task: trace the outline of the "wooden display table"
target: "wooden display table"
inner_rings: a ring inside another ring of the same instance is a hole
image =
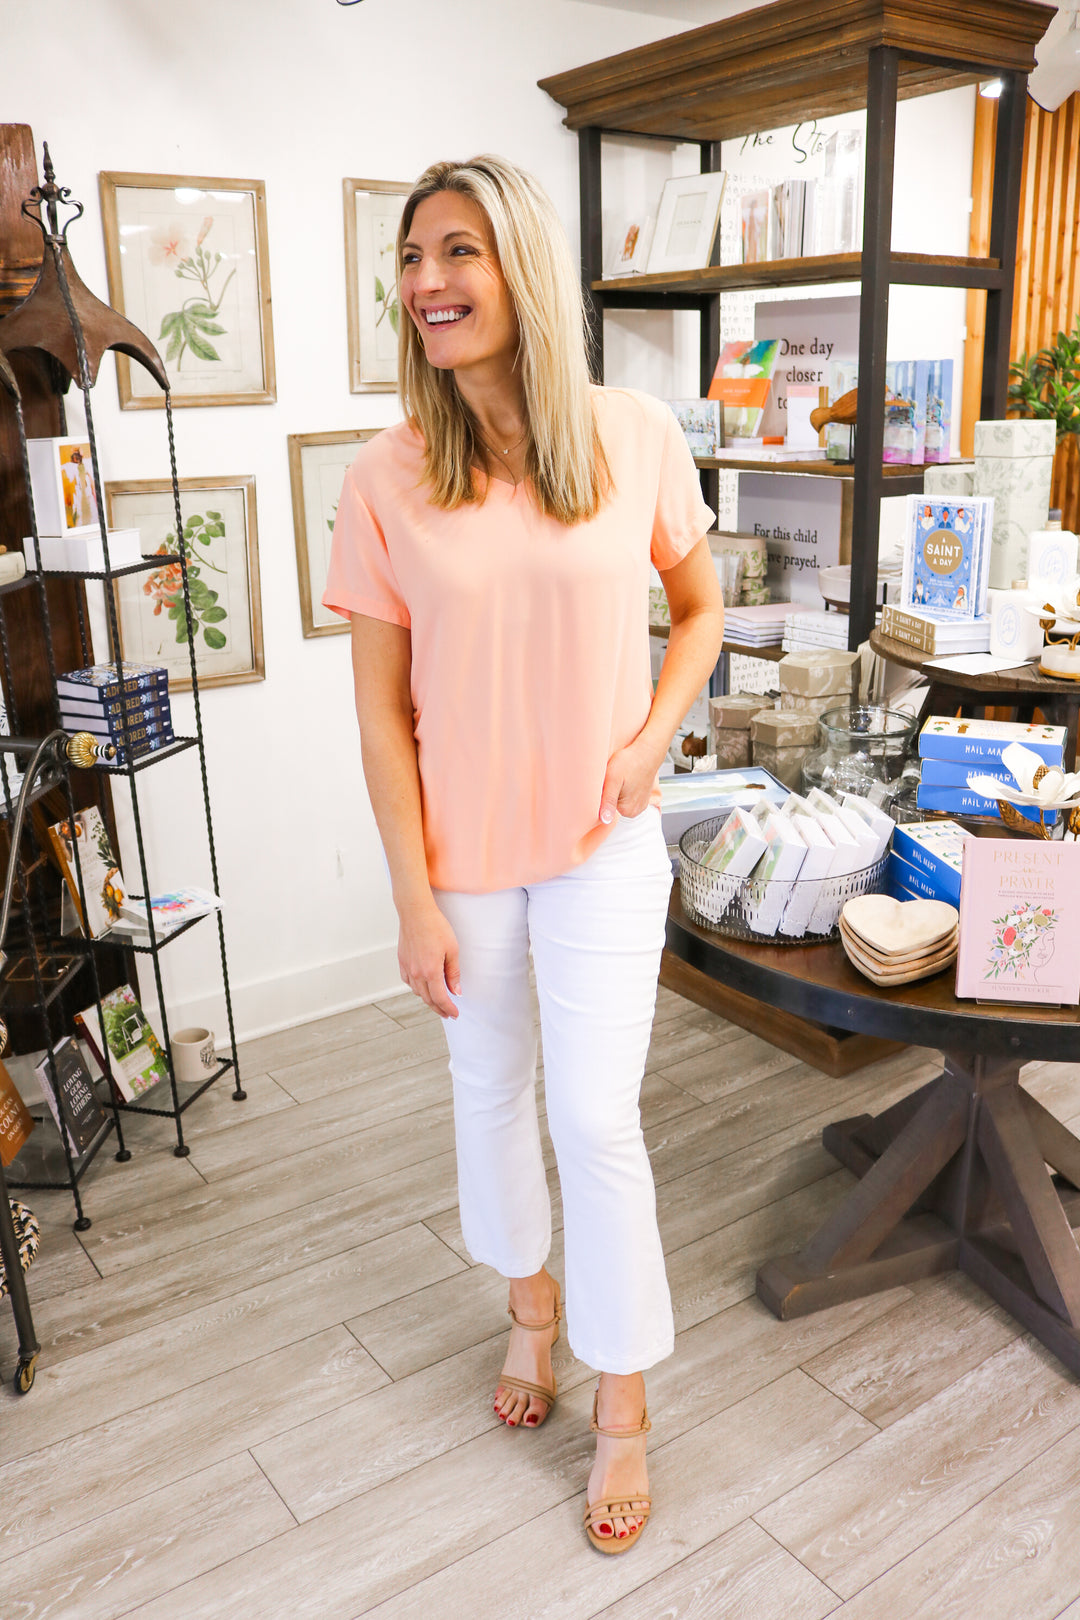
[[[944,1050],[943,1074],[876,1117],[865,1115],[831,1124],[822,1134],[826,1148],[861,1179],[801,1251],[766,1261],[758,1273],[757,1294],[776,1315],[785,1319],[957,1268],[966,1273],[1075,1372],[1080,1373],[1080,1254],[1072,1227],[1080,1224],[1080,1141],[1019,1085],[1020,1066],[1035,1059],[1074,1061],[1080,1058],[1080,1008],[1042,1009],[1015,1003],[980,1005],[955,999],[953,971],[894,990],[879,990],[852,968],[839,943],[806,947],[757,945],[728,939],[689,921],[675,892],[669,913],[667,949],[688,964],[775,1009],[873,1035]]]
[[[1050,678],[1039,674],[1033,665],[994,674],[970,675],[926,666],[931,656],[874,628],[869,637],[870,646],[875,653],[891,662],[920,671],[929,680],[930,690],[922,714],[953,713],[959,707],[963,709],[1004,706],[1014,710],[1016,719],[1029,722],[1036,707],[1049,724],[1063,724],[1067,728],[1066,769],[1075,770],[1078,711],[1080,707],[1080,683]]]

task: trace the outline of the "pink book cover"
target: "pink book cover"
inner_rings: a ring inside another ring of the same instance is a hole
[[[973,838],[964,843],[956,995],[980,1000],[1019,1001],[1049,1005],[1072,1005],[1080,1001],[1080,932],[1074,924],[1080,905],[1080,843],[1038,842],[1005,839]]]

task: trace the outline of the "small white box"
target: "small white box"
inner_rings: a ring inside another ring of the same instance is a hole
[[[1071,531],[1049,529],[1033,532],[1029,538],[1027,576],[1028,589],[1042,593],[1067,586],[1076,574],[1078,559],[1078,537]]]
[[[105,571],[104,546],[100,530],[57,536],[39,535],[41,566],[44,571],[67,571],[75,573],[101,573]],[[115,570],[142,561],[139,529],[108,530],[109,561],[111,569]],[[23,541],[28,568],[37,570],[38,565],[33,537],[29,536]]]
[[[819,431],[812,426],[810,420],[811,412],[818,407],[820,390],[816,384],[789,384],[787,390],[787,414],[786,449],[818,450],[819,446]]]
[[[991,590],[989,594],[990,608],[990,651],[993,657],[1016,657],[1018,664],[1028,662],[1042,654],[1044,635],[1040,622],[1027,610],[1029,606],[1040,605],[1037,594],[1031,591]]]

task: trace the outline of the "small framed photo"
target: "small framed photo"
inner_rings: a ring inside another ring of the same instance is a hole
[[[264,185],[263,181],[102,172],[100,183],[110,297],[113,304],[157,345],[167,371],[173,406],[245,405],[276,402],[276,395]],[[164,395],[145,369],[117,352],[116,360],[121,409],[164,408]]]
[[[264,664],[254,475],[180,479],[182,542],[187,561],[197,669],[200,688],[264,680]],[[171,562],[156,570],[125,575],[114,582],[123,659],[165,666],[172,691],[191,689],[188,636],[179,563]],[[171,483],[166,479],[106,483],[105,490],[109,526],[139,528],[143,555],[177,555],[178,547]]]
[[[349,632],[349,622],[322,605],[321,599],[326,587],[332,532],[344,477],[355,456],[359,444],[373,437],[380,429],[361,429],[322,433],[289,435],[288,446],[298,578],[303,634],[307,638]]]
[[[619,226],[619,232],[604,268],[604,277],[610,279],[646,272],[655,225],[655,214],[646,214],[624,219]]]
[[[395,392],[397,385],[398,332],[401,315],[396,272],[396,237],[404,204],[412,188],[411,183],[348,179],[343,181],[350,392]]]
[[[725,171],[674,177],[665,182],[648,261],[649,274],[706,268],[713,262],[714,251],[719,251],[720,210],[726,177]]]

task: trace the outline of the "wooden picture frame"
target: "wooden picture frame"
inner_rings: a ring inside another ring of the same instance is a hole
[[[413,187],[410,183],[345,178],[343,182],[348,343],[350,392],[395,392],[397,387],[397,335],[400,312],[396,282],[396,234],[403,205]],[[388,269],[393,281],[385,280]]]
[[[383,430],[372,428],[288,435],[288,449],[299,594],[304,639],[350,632],[350,623],[321,605],[329,559],[329,541],[342,481],[359,445]]]
[[[258,681],[265,679],[254,474],[179,479],[196,641],[196,661],[200,688]],[[113,582],[123,659],[165,665],[171,691],[191,690],[190,663],[182,605],[179,565],[173,563],[159,570],[125,574]],[[144,556],[159,551],[176,554],[176,534],[171,481],[163,479],[107,482],[105,488],[108,526],[140,528]]]
[[[173,407],[270,404],[276,401],[265,188],[263,181],[102,171],[99,178],[110,300],[157,345],[167,372]],[[151,375],[119,353],[115,354],[121,410],[163,409],[165,397]]]

